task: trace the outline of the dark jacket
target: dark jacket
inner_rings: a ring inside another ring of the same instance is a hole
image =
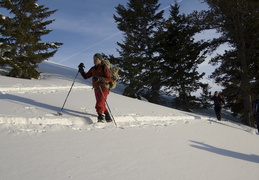
[[[216,96],[215,95],[210,99],[214,101],[214,105],[217,106],[222,106],[220,105],[225,104],[225,102],[223,98],[222,99],[222,95],[221,97],[220,95]]]

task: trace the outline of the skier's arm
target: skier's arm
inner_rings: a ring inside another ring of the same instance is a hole
[[[79,71],[81,75],[84,79],[88,79],[88,78],[92,77],[92,67],[86,74],[85,72],[83,68],[84,68],[84,64],[82,62],[78,67]]]
[[[92,68],[93,70],[93,66],[88,72],[83,74],[84,75],[80,74],[82,75],[84,79],[87,79],[93,76],[92,70],[93,72]]]
[[[224,100],[221,96],[220,99],[223,105],[224,104],[225,106],[225,101]]]

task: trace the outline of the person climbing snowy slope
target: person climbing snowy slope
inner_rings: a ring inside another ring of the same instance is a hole
[[[86,73],[85,74],[84,68],[84,64],[80,63],[78,67],[80,73],[84,79],[88,79],[88,78],[92,77],[92,83],[94,90],[95,94],[96,102],[95,108],[98,115],[98,122],[106,122],[104,121],[110,122],[112,121],[111,117],[108,111],[105,103],[107,99],[110,90],[109,87],[109,82],[113,81],[112,80],[112,77],[110,71],[107,66],[102,63],[102,56],[100,53],[96,53],[93,57],[94,62],[94,66],[90,68],[90,70]]]
[[[214,101],[214,108],[216,116],[219,121],[221,121],[221,115],[222,105],[226,103],[225,102],[221,95],[220,95],[218,91],[215,91],[214,96],[210,99]]]

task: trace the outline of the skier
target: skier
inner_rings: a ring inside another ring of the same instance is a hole
[[[214,108],[216,116],[219,121],[221,121],[221,116],[222,104],[225,104],[225,102],[221,95],[220,96],[218,91],[215,91],[214,96],[210,99],[214,101]]]
[[[112,121],[111,117],[108,111],[107,110],[105,102],[106,102],[109,92],[109,84],[112,80],[111,74],[110,71],[107,66],[105,66],[102,62],[102,56],[100,53],[96,53],[93,57],[94,62],[94,66],[90,68],[90,69],[86,74],[84,71],[84,64],[80,63],[78,67],[80,73],[84,79],[88,79],[88,78],[92,77],[92,83],[94,90],[95,94],[96,102],[95,108],[98,115],[98,121],[96,122],[106,122],[104,121],[110,122]]]

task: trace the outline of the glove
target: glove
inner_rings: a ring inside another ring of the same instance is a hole
[[[98,81],[103,82],[104,82],[104,78],[102,77],[95,76],[94,78],[93,76],[93,81],[96,82],[100,82]]]
[[[93,81],[96,82],[97,82],[101,79],[98,77],[93,77]]]
[[[84,64],[82,63],[81,62],[78,66],[78,68],[85,68]]]
[[[83,63],[80,63],[78,66],[78,70],[80,73],[84,73],[84,69],[85,67]]]

